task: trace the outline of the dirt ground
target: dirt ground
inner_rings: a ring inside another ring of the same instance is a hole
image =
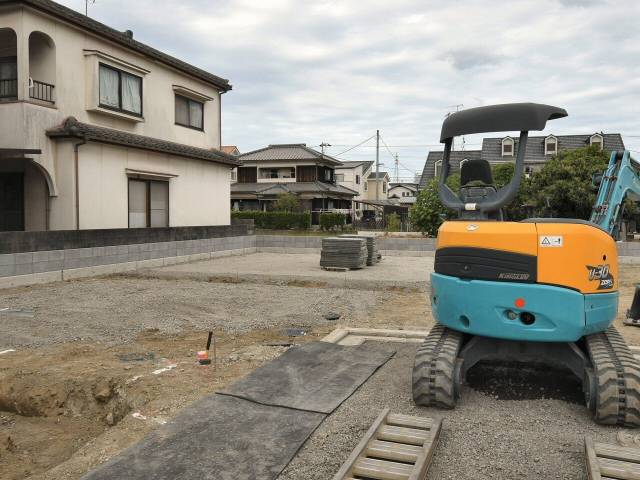
[[[12,314],[0,313],[0,350],[16,349],[0,356],[0,478],[7,479],[79,479],[82,474],[135,442],[168,419],[188,403],[217,390],[284,352],[285,344],[318,340],[339,325],[381,327],[427,328],[432,321],[424,293],[393,288],[373,290],[270,285],[214,283],[188,279],[169,279],[113,277],[59,283],[0,291],[0,306],[18,310]],[[640,280],[640,266],[621,267],[621,305],[618,323],[631,300],[634,281]],[[199,366],[195,361],[195,352],[204,348],[208,330],[214,331],[218,366]],[[619,326],[630,344],[640,345],[640,329]],[[305,329],[306,336],[290,337],[284,329],[293,327]],[[338,322],[326,320],[323,316],[332,311],[342,315]]]
[[[12,314],[0,313],[0,350],[16,349],[0,356],[0,470],[2,479],[75,479],[141,438],[151,429],[163,423],[185,405],[222,387],[282,353],[288,347],[279,345],[317,340],[335,328],[337,322],[324,319],[325,313],[338,312],[340,325],[387,326],[390,321],[395,325],[413,325],[427,316],[424,294],[327,288],[216,283],[188,280],[169,280],[114,277],[60,283],[0,291],[0,306],[15,310]],[[204,349],[209,328],[213,329],[218,367],[197,365],[195,358],[197,350]],[[306,336],[290,337],[284,328],[304,328]],[[163,368],[170,368],[158,374],[152,373]]]

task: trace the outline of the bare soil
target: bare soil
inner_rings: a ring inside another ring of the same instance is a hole
[[[425,315],[423,295],[416,294],[411,309],[396,318],[390,318],[408,298],[401,292],[384,293],[360,290],[325,289],[310,285],[299,286],[237,285],[186,280],[175,281],[114,277],[60,283],[0,291],[0,305],[26,309],[27,314],[0,315],[0,351],[11,348],[17,351],[0,355],[0,475],[3,480],[34,479],[78,479],[87,471],[139,440],[152,429],[162,424],[184,406],[225,386],[285,351],[283,344],[314,341],[328,334],[338,324],[323,318],[329,311],[340,313],[340,325],[362,325],[413,324]],[[205,348],[208,328],[213,329],[217,360],[216,366],[199,366],[196,361],[196,352]],[[303,328],[307,335],[289,338],[283,330],[288,327]],[[151,372],[170,367],[158,375]]]

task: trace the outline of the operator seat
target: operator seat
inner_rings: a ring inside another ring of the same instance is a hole
[[[465,203],[478,203],[497,192],[497,189],[494,183],[492,175],[491,167],[488,161],[480,159],[466,160],[461,167],[461,185],[459,195],[460,200]],[[502,209],[495,212],[488,212],[489,219],[503,221]]]

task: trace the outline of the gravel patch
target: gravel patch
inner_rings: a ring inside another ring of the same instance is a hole
[[[456,409],[448,411],[414,406],[411,397],[411,370],[416,346],[399,346],[397,354],[331,415],[320,426],[281,475],[278,480],[330,480],[383,408],[389,407],[392,412],[443,418],[443,430],[428,476],[429,480],[450,479],[456,480],[549,478],[560,479],[586,479],[583,445],[583,435],[592,435],[599,441],[614,443],[618,428],[597,426],[591,419],[586,407],[569,401],[558,400],[550,397],[567,394],[553,386],[548,389],[539,387],[537,398],[528,391],[518,396],[517,392],[505,395],[508,391],[524,388],[521,376],[505,377],[501,387],[495,379],[491,378],[491,396],[465,385]],[[492,375],[492,370],[485,367],[468,372],[475,384],[480,384],[484,375]],[[552,385],[562,383],[564,372],[549,371],[547,375]],[[510,397],[524,400],[499,400]]]
[[[317,288],[248,284],[230,284],[185,280],[136,279],[120,277],[54,283],[18,289],[0,291],[0,307],[33,309],[33,316],[0,313],[0,350],[20,346],[41,346],[73,341],[90,341],[113,344],[131,341],[143,330],[154,329],[169,334],[198,329],[220,329],[233,333],[241,333],[256,329],[295,327],[309,328],[336,324],[324,318],[328,312],[341,314],[340,323],[347,325],[364,321],[371,310],[381,302],[381,296],[369,291],[328,288]],[[398,294],[386,294],[386,300]]]

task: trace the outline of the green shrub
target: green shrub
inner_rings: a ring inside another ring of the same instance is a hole
[[[346,215],[342,213],[321,213],[319,219],[319,224],[322,230],[326,230],[327,231],[332,230],[343,229],[346,224]]]
[[[401,222],[400,221],[400,216],[396,213],[391,213],[386,216],[386,231],[389,232],[396,232],[400,231]]]
[[[311,215],[309,211],[300,213],[294,212],[268,211],[270,212],[256,211],[232,211],[232,218],[249,219],[253,219],[256,228],[267,229],[302,229],[306,230],[311,228]]]

